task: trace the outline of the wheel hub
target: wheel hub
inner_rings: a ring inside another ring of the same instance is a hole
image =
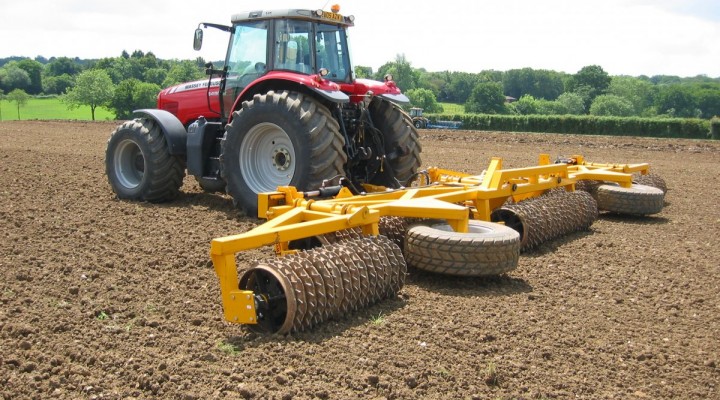
[[[279,171],[286,171],[291,165],[291,155],[289,151],[285,148],[281,148],[277,149],[274,149],[273,161],[273,165]]]

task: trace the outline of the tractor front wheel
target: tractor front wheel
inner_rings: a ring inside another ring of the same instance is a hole
[[[240,110],[234,112],[232,121],[227,127],[222,143],[221,161],[223,178],[227,183],[227,191],[232,197],[235,205],[245,210],[248,215],[257,215],[258,193],[278,190],[277,186],[293,186],[302,191],[319,188],[324,180],[343,174],[347,157],[344,151],[344,139],[340,132],[339,125],[327,108],[314,98],[295,92],[277,92],[271,91],[265,94],[256,94],[252,100],[243,102]]]
[[[159,126],[153,119],[136,119],[124,123],[116,128],[108,141],[106,151],[106,173],[110,184],[118,198],[154,202],[159,202],[171,200],[177,197],[185,174],[183,166],[177,158],[169,153],[168,144]]]

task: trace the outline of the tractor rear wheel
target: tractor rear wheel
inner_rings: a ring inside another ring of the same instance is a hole
[[[518,265],[520,250],[520,236],[518,232],[510,228],[500,224],[470,219],[468,233],[454,232],[448,224],[442,223],[429,226],[425,225],[417,225],[408,230],[405,248],[405,257],[408,265],[422,270],[449,275],[464,276],[487,276],[501,274],[515,269]]]
[[[241,108],[233,113],[232,123],[228,124],[222,143],[221,163],[223,178],[227,183],[227,190],[236,206],[240,207],[249,215],[257,215],[258,193],[276,190],[278,186],[293,186],[302,191],[319,188],[324,180],[343,175],[347,157],[344,151],[345,143],[337,122],[326,107],[314,98],[300,93],[287,91],[277,92],[271,91],[264,94],[256,94],[252,100],[243,102]]]
[[[177,197],[185,174],[182,164],[177,158],[169,153],[168,144],[159,126],[154,120],[141,118],[123,123],[112,133],[107,143],[105,164],[107,177],[112,188],[118,198],[154,202],[161,202],[171,200]]]
[[[403,185],[413,176],[421,165],[420,154],[422,150],[417,131],[410,116],[397,105],[375,97],[369,105],[370,113],[374,126],[384,134],[384,150],[392,170],[380,173],[369,183],[392,187],[397,186],[392,175]]]

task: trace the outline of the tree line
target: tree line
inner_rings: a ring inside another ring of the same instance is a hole
[[[428,113],[442,113],[442,102],[464,105],[466,113],[520,115],[575,115],[702,118],[707,119],[720,114],[720,78],[664,76],[611,76],[598,65],[590,65],[573,74],[549,70],[526,68],[504,71],[486,70],[475,73],[447,71],[429,72],[422,68],[414,68],[404,55],[397,55],[395,60],[388,62],[375,71],[365,66],[355,66],[356,77],[380,80],[387,74],[391,74],[396,83],[410,98],[413,106],[422,108]],[[65,57],[46,59],[39,57],[35,59],[23,58],[0,59],[0,97],[5,93],[9,99],[20,102],[21,95],[60,95],[70,108],[89,104],[94,117],[95,106],[106,106],[115,112],[119,120],[129,118],[133,109],[154,107],[157,94],[162,88],[204,77],[204,60],[160,60],[153,53],[137,50],[130,54],[125,51],[118,57],[89,60],[72,59]]]
[[[193,60],[160,60],[151,52],[137,50],[130,54],[124,50],[120,56],[93,60],[83,60],[64,57],[46,59],[38,56],[34,59],[13,57],[0,60],[0,96],[16,102],[19,108],[31,95],[60,96],[70,109],[84,105],[90,106],[93,120],[96,107],[104,106],[114,111],[118,119],[129,119],[134,109],[155,107],[157,94],[163,88],[180,83],[203,78],[205,60],[201,58]]]
[[[611,76],[598,65],[586,66],[574,74],[541,69],[524,68],[505,71],[485,70],[478,73],[453,72],[449,71],[429,72],[421,68],[413,68],[404,55],[398,55],[394,61],[386,63],[375,74],[367,67],[356,67],[357,76],[380,79],[387,73],[392,74],[395,81],[408,95],[415,106],[423,108],[430,113],[439,113],[443,111],[439,102],[462,104],[467,113],[523,115],[574,115],[701,118],[707,119],[720,115],[720,78],[711,78],[706,76],[686,77],[660,75],[656,76]]]

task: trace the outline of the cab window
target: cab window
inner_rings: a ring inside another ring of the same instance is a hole
[[[300,73],[309,74],[313,72],[309,38],[312,24],[306,21],[290,20],[275,20],[275,34],[274,69],[295,71]]]

